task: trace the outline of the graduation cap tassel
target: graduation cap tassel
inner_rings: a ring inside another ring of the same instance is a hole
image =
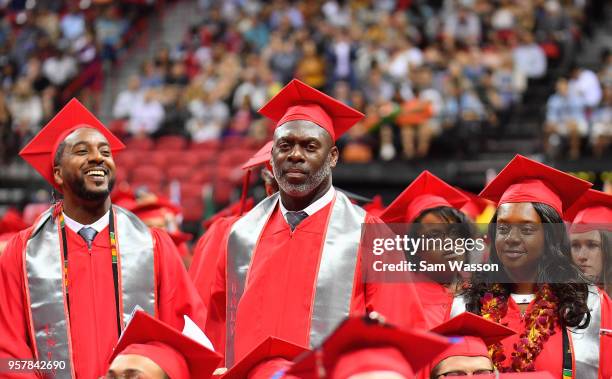
[[[239,215],[243,215],[245,208],[248,189],[250,178],[251,170],[247,170],[243,178],[242,192],[241,194]]]

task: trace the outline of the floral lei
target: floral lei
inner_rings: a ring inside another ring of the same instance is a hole
[[[514,346],[514,350],[511,355],[511,364],[509,368],[502,365],[506,358],[501,342],[489,346],[489,354],[496,368],[501,372],[514,372],[535,371],[535,360],[543,348],[544,343],[555,333],[555,326],[557,322],[557,299],[548,285],[544,284],[539,289],[536,295],[535,303],[531,309],[525,316],[525,329]],[[481,300],[481,315],[488,320],[500,323],[507,310],[507,297],[503,295],[502,285],[494,284],[491,292],[485,293]]]

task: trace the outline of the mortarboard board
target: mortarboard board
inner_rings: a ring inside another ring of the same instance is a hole
[[[288,360],[292,360],[299,355],[309,350],[308,348],[296,345],[287,341],[274,337],[268,337],[231,368],[222,378],[225,379],[243,379],[248,377],[249,372],[253,369],[260,363],[266,360],[274,358],[283,358]]]
[[[451,344],[447,339],[426,331],[412,330],[407,330],[361,317],[352,317],[345,320],[323,343],[319,348],[296,359],[294,364],[287,373],[304,379],[321,377],[328,378],[342,378],[340,374],[347,373],[356,362],[350,358],[357,358],[359,362],[365,363],[363,358],[365,354],[371,353],[376,357],[386,354],[391,358],[398,359],[381,360],[376,364],[369,360],[363,368],[367,370],[397,370],[414,373],[424,366],[434,357],[446,349]],[[357,349],[367,349],[361,354],[357,353]],[[341,360],[344,355],[349,360]]]
[[[248,170],[261,165],[269,164],[271,158],[271,154],[273,143],[273,141],[269,141],[260,149],[244,164],[241,167],[242,170]]]
[[[145,356],[160,366],[171,379],[210,378],[221,360],[221,356],[198,342],[159,320],[140,310],[135,312],[133,317],[122,334],[109,360],[111,362],[119,355],[133,354]]]
[[[439,325],[430,331],[448,337],[463,337],[431,361],[431,367],[432,369],[445,359],[452,356],[484,356],[489,357],[487,346],[498,342],[503,339],[515,334],[515,331],[502,325],[469,312],[465,312]]]
[[[114,135],[88,110],[76,99],[74,98],[56,114],[46,126],[42,128],[38,134],[20,151],[19,155],[41,174],[42,177],[54,187],[59,190],[55,183],[53,173],[53,163],[56,151],[59,145],[69,134],[78,129],[83,128],[92,128],[98,130],[106,138],[109,143],[111,150],[114,152],[124,149],[125,145]]]
[[[536,202],[547,204],[557,211],[559,215],[563,216],[563,211],[569,208],[592,184],[553,168],[520,155],[516,155],[506,166],[482,191],[479,196],[495,202],[498,206],[505,203]]]
[[[311,87],[297,79],[293,79],[285,87],[260,109],[259,113],[275,122],[275,128],[289,121],[300,120],[311,121],[327,131],[334,141],[364,117],[362,113],[323,93]]]
[[[577,232],[604,229],[612,231],[612,195],[599,191],[588,189],[565,213],[563,218],[572,223],[571,230]]]
[[[468,202],[469,198],[459,191],[426,170],[421,173],[383,212],[379,217],[386,223],[411,223],[425,210],[441,206],[446,206],[458,209]]]

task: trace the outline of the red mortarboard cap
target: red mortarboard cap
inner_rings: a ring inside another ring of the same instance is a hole
[[[463,190],[457,187],[454,187],[457,189],[470,199],[468,201],[460,210],[475,220],[479,216],[480,216],[491,203],[490,201],[480,197],[479,196],[468,191]]]
[[[516,155],[508,164],[482,191],[479,196],[495,202],[498,206],[505,203],[536,202],[547,204],[556,210],[562,216],[564,210],[568,209],[592,184],[553,168],[520,155]]]
[[[16,209],[9,208],[4,214],[0,220],[0,233],[7,233],[18,232],[28,227],[24,220],[22,216]]]
[[[308,348],[296,345],[281,339],[273,337],[268,337],[231,368],[222,378],[225,379],[243,379],[248,377],[249,372],[259,364],[265,360],[275,358],[283,358],[288,360],[292,360],[299,355],[307,351]]]
[[[300,120],[305,120],[313,122],[328,131],[334,141],[364,117],[362,113],[294,78],[284,88],[259,110],[259,113],[275,122],[277,127],[289,121]]]
[[[132,208],[128,209],[137,216],[142,219],[157,217],[162,217],[164,214],[164,212],[169,212],[173,214],[173,215],[177,215],[181,213],[181,208],[178,206],[172,203],[167,199],[163,197],[157,197],[153,200],[142,203],[136,203]]]
[[[381,361],[379,365],[369,365],[363,369],[374,370],[388,370],[399,369],[403,372],[411,371],[416,372],[448,347],[450,343],[447,339],[425,331],[411,330],[406,330],[390,325],[380,323],[376,321],[353,317],[345,320],[323,343],[319,348],[312,352],[298,358],[287,374],[299,376],[301,378],[315,378],[323,371],[329,375],[333,372],[337,374],[332,378],[340,378],[339,374],[346,369],[346,364],[351,361],[351,357],[356,357],[353,353],[359,349],[369,349],[377,355],[382,352],[384,348],[396,349],[403,357],[407,365],[404,365],[395,358],[388,361]],[[346,353],[350,355],[338,372],[333,371]]]
[[[489,357],[487,346],[498,342],[503,339],[517,333],[509,328],[469,312],[465,312],[439,325],[430,331],[448,337],[464,337],[443,352],[430,362],[432,368],[439,364],[443,360],[452,356],[482,356]]]
[[[166,324],[154,318],[142,311],[136,311],[134,316],[129,323],[118,342],[109,361],[112,362],[116,356],[130,354],[142,355],[154,361],[172,379],[210,378],[221,360],[221,356]]]
[[[412,378],[414,375],[412,368],[400,350],[394,347],[376,347],[354,350],[344,354],[340,357],[336,363],[331,376],[332,379],[346,379],[358,374],[374,371],[389,371],[400,374],[407,378]]]
[[[588,189],[565,213],[563,218],[572,223],[572,231],[578,232],[583,231],[604,229],[612,231],[612,195],[599,191]]]
[[[364,205],[363,204],[363,209],[371,215],[377,217],[381,216],[380,215],[384,210],[384,206],[381,195],[375,195],[372,199],[372,201]]]
[[[240,169],[247,170],[251,168],[265,164],[269,162],[271,158],[271,154],[273,143],[273,141],[269,141],[248,160]]]
[[[109,143],[111,150],[114,152],[124,149],[125,145],[114,135],[88,110],[77,99],[72,98],[57,114],[21,151],[19,155],[41,174],[45,180],[59,190],[55,183],[53,175],[53,163],[56,151],[59,145],[69,134],[78,129],[83,128],[92,128],[98,130],[106,138]]]
[[[441,206],[446,206],[460,209],[464,204],[468,202],[469,198],[457,190],[428,171],[424,171],[384,210],[380,217],[385,223],[409,223],[413,221],[425,210]]]

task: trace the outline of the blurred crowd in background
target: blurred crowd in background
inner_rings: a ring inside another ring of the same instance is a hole
[[[269,125],[255,112],[294,76],[366,113],[366,119],[339,142],[345,162],[423,158],[430,155],[432,142],[444,147],[445,156],[470,156],[480,151],[482,137],[503,136],[530,85],[562,75],[549,99],[541,99],[546,121],[541,123],[542,150],[554,157],[565,139],[570,145],[572,159],[584,154],[604,155],[611,135],[610,116],[612,61],[610,52],[602,52],[601,64],[594,70],[571,67],[582,38],[588,37],[598,12],[587,7],[591,2],[547,0],[343,1],[200,1],[201,22],[190,26],[179,46],[160,46],[156,53],[142,64],[140,73],[130,78],[126,89],[119,94],[113,107],[113,129],[135,138],[157,138],[164,135],[180,135],[196,143],[234,136],[248,136],[264,142],[269,136]],[[6,161],[53,115],[62,99],[57,94],[93,61],[114,61],[137,14],[138,2],[74,2],[57,0],[23,10],[5,8],[0,31],[2,86],[0,94],[0,119],[3,135],[3,157]],[[587,152],[579,149],[586,140]]]

